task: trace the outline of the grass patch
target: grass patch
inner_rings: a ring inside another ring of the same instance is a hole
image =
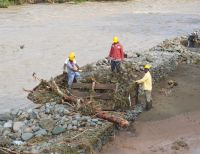
[[[8,7],[10,4],[11,3],[7,0],[0,0],[0,8],[8,8]]]

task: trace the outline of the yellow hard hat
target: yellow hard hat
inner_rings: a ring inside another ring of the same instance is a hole
[[[118,43],[118,37],[114,36],[116,37],[113,37],[113,43]]]
[[[72,50],[72,52],[70,52],[69,57],[71,56],[72,58],[74,56],[75,58],[75,54]]]
[[[145,65],[144,66],[145,69],[150,69],[151,67],[151,66],[147,64]]]
[[[75,58],[75,53],[74,52],[70,52],[69,57],[68,56],[69,60],[73,61]]]

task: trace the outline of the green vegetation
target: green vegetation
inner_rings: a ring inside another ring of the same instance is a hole
[[[10,4],[9,0],[0,0],[0,8],[7,8]]]
[[[20,5],[26,3],[26,2],[29,3],[33,4],[34,3],[40,3],[42,2],[47,3],[45,2],[50,3],[55,3],[53,2],[58,3],[63,3],[71,1],[77,3],[81,3],[89,0],[27,0],[29,1],[21,0],[0,0],[0,8],[7,8],[11,5]]]
[[[0,0],[0,8],[8,8],[8,6],[13,5],[20,5],[26,2],[25,0]]]

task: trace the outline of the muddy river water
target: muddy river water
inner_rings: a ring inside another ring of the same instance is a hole
[[[22,89],[32,89],[38,82],[34,81],[31,76],[34,71],[41,77],[47,79],[62,72],[63,63],[71,49],[76,52],[78,64],[83,65],[92,62],[107,56],[112,40],[112,36],[118,36],[125,49],[125,50],[140,51],[147,49],[153,46],[167,38],[170,38],[190,32],[200,27],[200,0],[176,0],[172,1],[168,0],[136,0],[138,1],[118,2],[90,2],[78,4],[43,4],[16,6],[9,7],[8,9],[0,9],[0,107],[0,113],[5,112],[13,108],[25,107],[33,104],[25,98],[27,94]],[[24,46],[23,50],[19,46]]]

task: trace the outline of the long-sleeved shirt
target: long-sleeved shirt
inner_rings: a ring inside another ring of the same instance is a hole
[[[64,63],[64,68],[63,66],[64,71],[63,69],[64,72],[68,72],[68,70],[67,66],[69,62],[69,58],[67,58]],[[76,64],[76,60],[74,58],[73,63]]]
[[[113,43],[110,50],[109,56],[111,59],[112,60],[120,61],[124,59],[124,53],[122,45],[119,43]]]
[[[147,74],[146,72],[144,76],[142,79],[135,81],[138,83],[142,83],[143,84],[143,88],[144,90],[148,90],[151,91],[152,89],[152,78],[150,73],[148,70]]]

